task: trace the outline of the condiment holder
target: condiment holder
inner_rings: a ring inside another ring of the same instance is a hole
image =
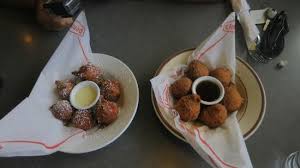
[[[98,85],[94,82],[90,81],[83,81],[79,83],[72,89],[70,96],[70,101],[73,107],[80,110],[88,109],[94,106],[98,101],[100,97],[100,89]],[[80,103],[80,101],[81,101],[88,101],[88,105],[86,102],[84,104],[86,105],[79,105],[84,103]]]
[[[213,77],[209,76],[198,77],[193,83],[192,88],[192,93],[200,95],[201,99],[201,103],[207,105],[213,105],[219,103],[223,99],[225,92],[225,90],[221,82],[217,79]],[[200,92],[202,93],[197,93]]]

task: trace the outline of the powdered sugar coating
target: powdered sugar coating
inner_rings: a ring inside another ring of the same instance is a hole
[[[114,102],[109,101],[102,98],[101,101],[101,103],[98,103],[96,107],[96,117],[98,124],[104,125],[108,125],[110,124],[117,119],[119,110],[118,107],[118,105]]]
[[[121,88],[120,83],[116,80],[105,80],[102,85],[101,89],[101,93],[104,97],[107,100],[117,102],[119,98],[121,93],[121,89],[119,88]]]
[[[57,89],[58,94],[61,99],[68,99],[73,88],[75,84],[75,81],[73,80],[68,80],[62,81],[59,80],[55,81],[55,82]]]
[[[59,101],[50,107],[50,110],[54,116],[56,118],[60,120],[66,121],[64,120],[70,120],[72,116],[73,112],[72,106],[71,105],[69,101],[65,100],[61,100]]]
[[[102,74],[100,67],[98,67],[90,63],[87,64],[82,66],[81,66],[78,71],[76,71],[72,72],[72,74],[82,79],[83,80],[88,80],[96,82],[98,81]]]
[[[72,119],[72,125],[73,123],[74,127],[79,128],[85,130],[91,129],[94,125],[94,121],[92,117],[92,114],[90,110],[77,110],[74,114],[74,115]]]
[[[59,81],[59,80],[55,82],[57,88],[57,92],[60,99],[64,99],[68,104],[68,109],[72,111],[71,115],[67,117],[60,117],[64,113],[60,112],[59,113],[56,118],[63,120],[63,121],[71,124],[70,126],[86,130],[93,128],[96,124],[97,119],[101,126],[106,126],[116,120],[117,116],[118,116],[119,110],[118,106],[115,102],[119,99],[120,95],[120,85],[119,81],[115,80],[106,80],[100,68],[90,63],[82,66],[77,71],[71,72],[75,77],[69,80]],[[82,81],[86,81],[86,80],[95,82],[100,86],[101,94],[103,94],[102,100],[94,107],[90,109],[84,110],[77,110],[73,112],[74,109],[68,101],[70,94],[74,86],[78,83]],[[97,109],[98,109],[98,118],[95,112],[94,115],[92,111]]]

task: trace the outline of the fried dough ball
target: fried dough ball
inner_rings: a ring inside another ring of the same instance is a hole
[[[78,71],[76,71],[72,72],[72,74],[78,77],[83,80],[87,80],[97,82],[101,76],[102,74],[101,69],[98,67],[90,63],[87,64],[82,66],[81,66]]]
[[[190,79],[194,80],[202,76],[207,76],[209,75],[209,71],[206,65],[201,62],[197,60],[193,60],[188,66],[187,72],[186,73],[187,75]]]
[[[183,77],[179,79],[172,84],[170,88],[171,92],[174,97],[178,99],[190,93],[192,85],[192,80],[186,77]]]
[[[220,104],[216,104],[216,105],[209,106],[207,107],[200,113],[199,118],[201,121],[209,127],[211,128],[215,128],[221,126],[225,121],[227,117],[227,112],[226,107]]]
[[[69,96],[75,84],[76,83],[72,80],[68,80],[62,81],[59,80],[55,81],[55,82],[58,94],[58,96],[62,99],[69,99]]]
[[[224,86],[228,86],[230,84],[232,76],[232,74],[230,70],[227,68],[223,67],[221,68],[217,68],[214,70],[210,72],[210,76],[212,76],[218,79],[223,85]]]
[[[89,110],[77,110],[74,114],[72,120],[72,125],[73,123],[74,127],[79,128],[85,130],[86,130],[90,129],[94,127],[94,121],[92,117],[92,112]]]
[[[241,106],[243,102],[243,99],[237,89],[235,85],[231,83],[228,87],[225,87],[225,93],[224,97],[223,102],[228,112],[230,113],[240,109]]]
[[[96,114],[96,119],[98,123],[99,124],[104,125],[108,125],[115,121],[117,119],[119,110],[117,104],[114,102],[109,101],[102,98],[100,102],[96,105],[96,110],[95,108]]]
[[[94,82],[100,87],[102,87],[105,81],[106,81],[104,77],[101,75],[101,76],[97,78]]]
[[[103,95],[106,100],[117,102],[120,97],[121,93],[121,87],[120,83],[116,80],[105,80],[102,84],[101,90],[101,94]]]
[[[59,101],[50,107],[50,110],[54,116],[56,118],[63,121],[70,120],[72,116],[73,112],[72,106],[71,105],[69,101],[65,100],[61,100]]]
[[[194,95],[189,95],[181,97],[177,103],[175,105],[175,110],[179,113],[181,120],[186,121],[192,121],[197,119],[200,112],[200,100],[201,100],[199,95],[198,95],[192,94]]]

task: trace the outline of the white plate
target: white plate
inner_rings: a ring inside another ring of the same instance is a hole
[[[115,140],[127,129],[134,117],[138,106],[139,96],[139,92],[138,85],[136,79],[134,75],[127,65],[126,65],[121,61],[113,57],[107,55],[101,54],[93,54],[89,61],[93,64],[100,66],[103,71],[104,71],[104,75],[110,78],[118,80],[121,84],[122,88],[122,93],[118,103],[120,109],[118,119],[108,126],[102,129],[95,128],[88,131],[83,143],[77,145],[70,143],[64,145],[60,150],[61,152],[70,153],[84,153],[96,150],[104,147],[111,143]]]
[[[236,82],[237,87],[241,95],[245,100],[240,110],[238,111],[237,116],[241,130],[245,140],[249,138],[257,129],[260,125],[264,117],[266,106],[266,98],[264,88],[262,84],[260,79],[253,69],[245,62],[241,58],[237,57]],[[181,52],[171,57],[161,64],[155,75],[156,76],[164,73],[168,71],[181,64],[186,64],[188,58],[192,53],[194,49],[189,49]],[[152,102],[156,113],[158,117],[165,127],[173,134],[181,140],[185,141],[184,137],[177,131],[174,123],[172,118],[168,118],[168,116],[164,110],[158,106],[152,89]]]

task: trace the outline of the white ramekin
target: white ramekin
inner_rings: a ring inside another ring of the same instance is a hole
[[[80,110],[87,109],[88,109],[95,105],[96,104],[100,97],[100,89],[98,85],[94,82],[90,81],[83,81],[79,83],[72,89],[70,96],[70,101],[73,107]],[[96,90],[97,94],[96,98],[90,105],[83,107],[82,107],[77,104],[76,105],[75,97],[76,93],[82,88],[87,86],[90,86]]]
[[[215,84],[219,87],[220,93],[219,97],[215,100],[210,102],[206,101],[205,101],[201,99],[201,103],[207,105],[213,105],[219,103],[223,99],[225,92],[225,90],[221,82],[217,79],[213,77],[209,76],[202,76],[204,77],[200,77],[195,80],[192,85],[192,92],[193,94],[197,94],[196,89],[199,84],[205,81],[207,81],[211,82]],[[201,98],[201,95],[200,96]]]

